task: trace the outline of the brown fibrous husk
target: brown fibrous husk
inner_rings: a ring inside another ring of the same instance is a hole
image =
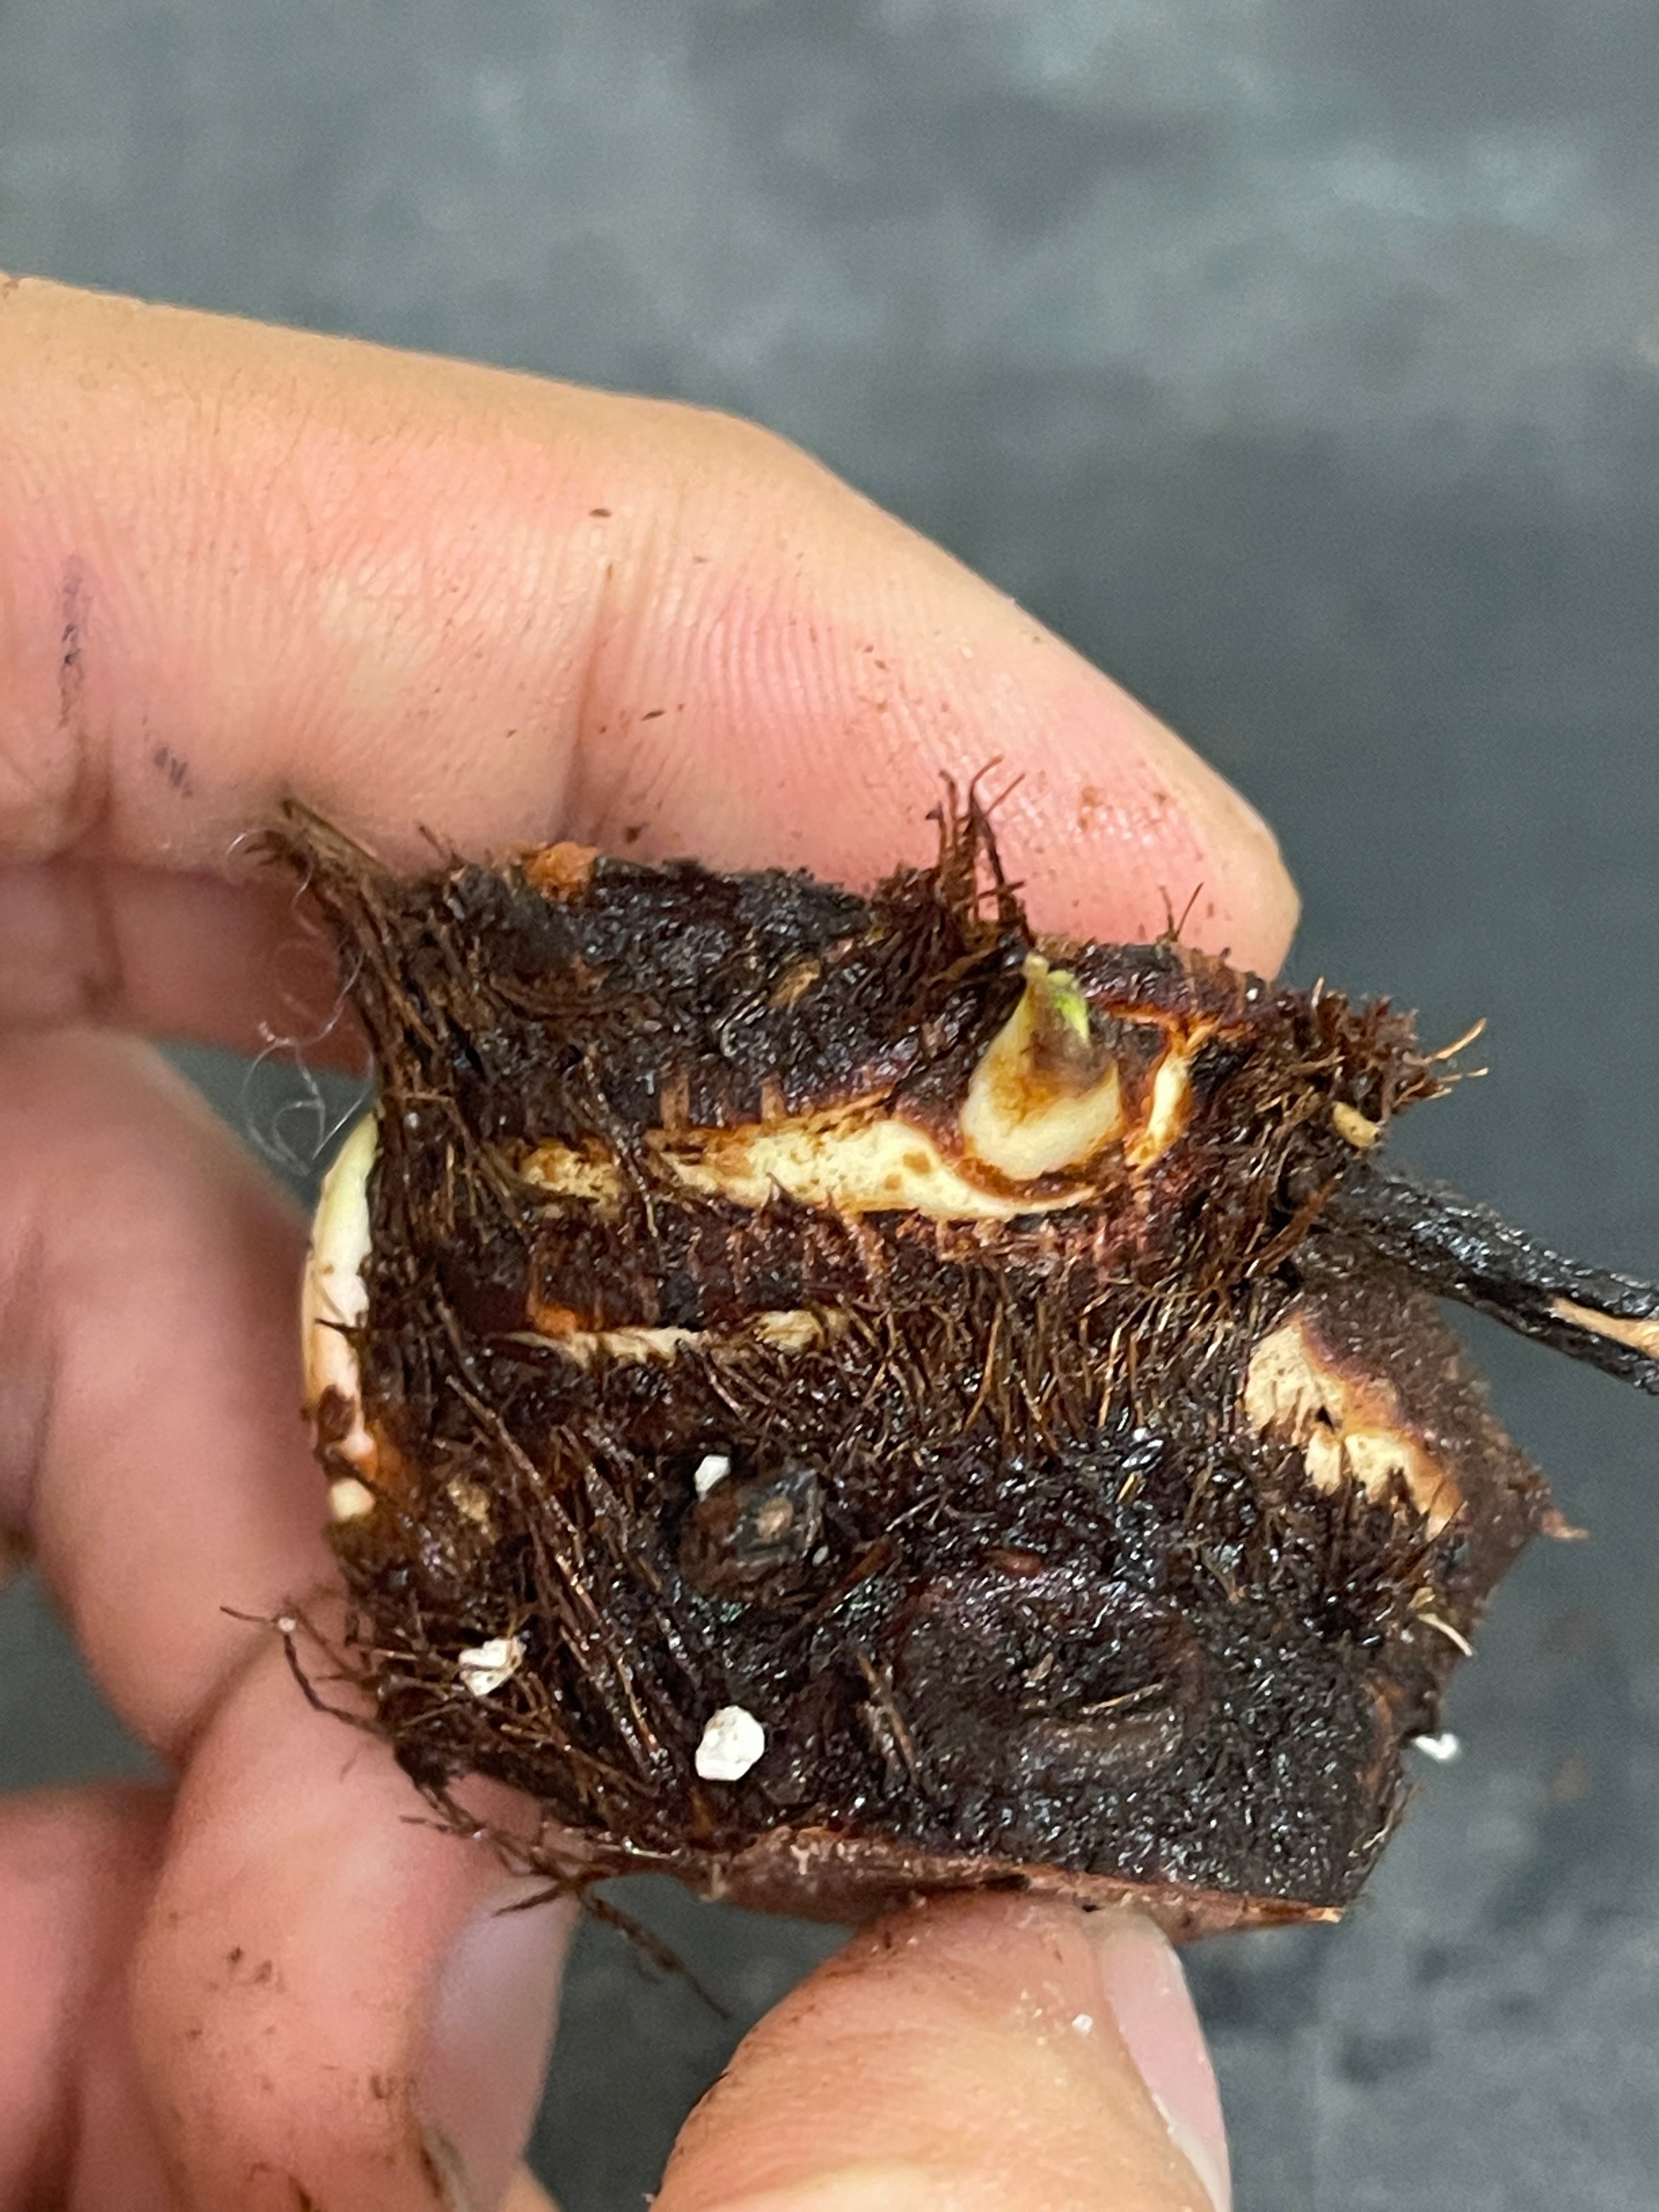
[[[364,1478],[374,1505],[331,1531],[352,1607],[344,1657],[406,1770],[440,1808],[470,1773],[529,1792],[544,1826],[520,1857],[562,1881],[652,1867],[742,1901],[844,1918],[911,1890],[1002,1884],[1141,1903],[1176,1931],[1336,1914],[1354,1897],[1406,1803],[1402,1747],[1439,1727],[1443,1690],[1494,1584],[1547,1512],[1541,1479],[1499,1429],[1431,1296],[1366,1231],[1356,1144],[1446,1080],[1395,1010],[1267,984],[1180,943],[1051,945],[1034,937],[973,798],[942,809],[939,858],[862,896],[782,871],[726,877],[688,861],[649,867],[569,849],[398,878],[323,824],[295,814],[275,842],[332,926],[378,1073],[368,1316],[352,1333],[374,1467],[339,1455],[352,1408],[316,1408],[324,1464]],[[663,1165],[661,1133],[763,1127],[872,1097],[948,1148],[972,1073],[1019,1002],[1034,951],[1071,973],[1140,1127],[1170,1037],[1194,1038],[1182,1129],[1155,1158],[1097,1162],[1088,1200],[989,1221],[733,1198],[690,1188]],[[1429,1509],[1402,1480],[1315,1481],[1308,1438],[1249,1415],[1252,1356],[1290,1325],[1451,1474],[1455,1511]],[[712,1714],[736,1705],[764,1723],[765,1753],[736,1781],[703,1779],[695,1757]],[[606,1200],[550,1193],[527,1170],[550,1143],[615,1171]],[[469,1688],[461,1655],[517,1638],[517,1671],[485,1695]],[[629,1328],[686,1331],[663,1353],[614,1353],[598,1340]],[[775,1312],[810,1317],[781,1343],[753,1325]],[[711,1454],[732,1472],[701,1498],[693,1478]]]

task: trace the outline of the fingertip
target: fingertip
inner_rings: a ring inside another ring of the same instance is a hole
[[[1073,938],[1146,941],[1174,925],[1185,941],[1257,975],[1273,975],[1290,947],[1299,919],[1300,901],[1273,833],[1257,810],[1182,738],[1107,675],[1062,648],[1070,672],[1048,737],[1021,774],[1010,763],[1011,791],[995,817],[1005,858],[1039,929]]]
[[[550,2196],[526,2168],[520,2167],[514,2174],[501,2205],[501,2212],[558,2212],[558,2208]]]
[[[1217,2212],[1230,2212],[1232,2198],[1224,2124],[1215,2074],[1177,1954],[1156,1925],[1133,1911],[1109,1911],[1091,1916],[1085,1925],[1095,1948],[1103,1990],[1111,2019],[1175,2145],[1202,2182]]]
[[[578,1910],[574,1899],[551,1900],[544,1884],[517,1882],[490,1896],[454,1936],[438,1967],[431,2026],[418,2071],[416,2101],[428,2139],[441,2139],[461,2179],[466,2202],[481,2209],[525,2197],[526,2174],[514,2182],[510,2174],[524,2148],[545,2073],[555,2027],[556,1989]]]
[[[507,1933],[495,1916],[527,1893],[483,1834],[466,1839],[428,1817],[383,1744],[301,1700],[275,1638],[224,1698],[182,1784],[167,1856],[134,1958],[135,2041],[185,2203],[287,2212],[298,2202],[350,2204],[354,2212],[428,2212],[441,2190],[483,2212],[505,2191],[532,2123],[569,1915],[516,1915]],[[319,1692],[332,1697],[325,1657],[312,1656]]]
[[[124,1960],[160,1856],[168,1812],[167,1792],[155,1784],[122,1783],[15,1793],[0,1801],[0,2205],[31,2205],[68,2202],[71,2172],[82,2186],[100,2153],[100,2118],[122,2103],[123,2072],[118,2055],[125,2026],[118,1999]],[[135,2108],[122,2112],[130,2202],[148,2201],[137,2179],[149,2149],[143,2113]]]
[[[653,696],[681,695],[678,714],[628,727],[626,744],[590,743],[580,754],[570,793],[572,835],[645,860],[693,855],[724,871],[788,866],[865,890],[900,866],[927,865],[936,848],[935,817],[945,785],[975,782],[989,808],[1005,866],[1037,932],[1080,940],[1148,942],[1177,924],[1183,940],[1263,975],[1277,969],[1294,933],[1299,903],[1272,831],[1247,800],[1131,694],[1008,601],[888,518],[877,518],[888,544],[850,544],[846,512],[832,506],[818,521],[818,574],[793,580],[804,607],[735,586],[714,618],[663,635],[649,607],[634,614],[631,684]],[[901,581],[908,559],[928,586],[921,599]]]
[[[1145,938],[1189,908],[1191,941],[1269,971],[1288,943],[1296,903],[1271,838],[1255,814],[1148,711],[1000,592],[772,434],[729,418],[319,337],[26,283],[0,319],[0,453],[32,495],[0,516],[0,722],[27,775],[0,775],[0,843],[19,864],[78,857],[212,875],[286,793],[302,797],[397,866],[425,866],[434,842],[481,857],[538,836],[574,836],[646,857],[693,853],[717,867],[799,866],[860,887],[926,853],[942,775],[963,781],[993,763],[1020,786],[1004,817],[1037,928],[1085,937]],[[16,994],[37,1018],[91,992],[85,1010],[244,1040],[267,1004],[258,969],[281,917],[253,915],[204,941],[212,885],[179,901],[103,869],[82,881],[49,872],[0,889],[0,933],[30,964]],[[75,715],[61,697],[72,632]]]
[[[1072,1907],[1018,1898],[938,1900],[888,1917],[799,1987],[741,2046],[726,2074],[688,2122],[665,2174],[657,2212],[980,2212],[1098,2206],[1116,2212],[1227,2212],[1224,2173],[1203,2133],[1204,2098],[1176,2076],[1208,2068],[1179,1972],[1167,1972],[1156,1930],[1138,1929],[1116,1949]],[[1117,2025],[1115,1991],[1122,1993],[1135,2040]]]

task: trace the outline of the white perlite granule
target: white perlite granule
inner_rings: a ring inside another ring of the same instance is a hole
[[[700,1777],[711,1781],[734,1782],[742,1778],[764,1753],[766,1737],[763,1724],[743,1707],[733,1705],[718,1710],[707,1723],[695,1755],[696,1770]]]
[[[720,1454],[708,1454],[702,1458],[694,1473],[693,1480],[696,1495],[699,1501],[706,1498],[714,1488],[730,1474],[732,1463],[728,1456]]]
[[[463,1684],[475,1697],[484,1698],[503,1686],[520,1668],[525,1655],[524,1638],[516,1634],[489,1639],[478,1647],[463,1650],[458,1656],[457,1666]]]
[[[1420,1735],[1412,1740],[1414,1747],[1437,1763],[1449,1763],[1458,1758],[1461,1753],[1461,1743],[1455,1734],[1449,1730],[1437,1735]]]

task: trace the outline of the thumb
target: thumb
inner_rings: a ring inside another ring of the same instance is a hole
[[[1022,1898],[942,1899],[899,1911],[871,1928],[794,1991],[740,2046],[729,2069],[692,2115],[671,2160],[655,2212],[1228,2212],[1231,2203],[1219,2100],[1201,2034],[1175,1954],[1151,1923],[1125,1909],[1086,1915],[1069,1905]]]

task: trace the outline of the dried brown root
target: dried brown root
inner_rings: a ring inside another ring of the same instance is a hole
[[[1505,1222],[1495,1211],[1433,1183],[1364,1161],[1354,1164],[1324,1210],[1325,1223],[1346,1231],[1426,1291],[1471,1306],[1516,1331],[1659,1395],[1659,1286],[1567,1260]]]

